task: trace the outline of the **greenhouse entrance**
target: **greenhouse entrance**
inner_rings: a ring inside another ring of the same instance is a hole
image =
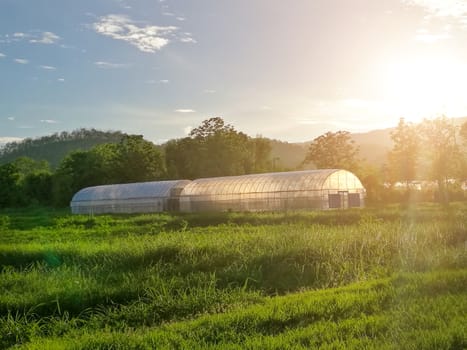
[[[360,193],[350,193],[347,191],[340,191],[336,194],[328,194],[329,202],[329,209],[345,209],[355,207],[361,207],[360,198]]]

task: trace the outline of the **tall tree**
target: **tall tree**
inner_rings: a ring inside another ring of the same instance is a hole
[[[162,155],[157,146],[151,142],[144,139],[142,135],[129,135],[131,136],[126,136],[121,140],[116,149],[116,171],[119,177],[119,182],[130,182],[151,181],[160,179],[164,177],[166,173]]]
[[[422,124],[422,129],[424,137],[424,141],[427,146],[428,155],[431,165],[431,174],[432,178],[437,180],[440,197],[441,202],[448,202],[449,200],[446,186],[449,178],[454,177],[459,174],[460,157],[461,153],[456,138],[456,127],[447,117],[442,116],[432,120],[424,120]]]
[[[11,207],[16,205],[20,199],[18,197],[19,191],[18,180],[20,175],[16,166],[12,163],[8,163],[0,166],[0,208]]]
[[[171,178],[192,178],[238,175],[268,170],[267,165],[270,161],[270,146],[268,140],[261,138],[254,139],[239,131],[219,117],[215,117],[203,121],[200,126],[192,130],[188,137],[182,139],[169,141],[165,146],[166,163]]]
[[[310,145],[304,161],[304,163],[313,163],[318,168],[340,168],[355,172],[359,170],[360,166],[359,151],[359,147],[355,145],[355,141],[350,137],[350,133],[346,131],[338,131],[336,132],[328,132],[314,139]]]
[[[395,130],[391,132],[391,138],[394,144],[393,148],[388,156],[390,173],[393,180],[405,181],[407,190],[410,182],[416,178],[417,165],[420,154],[419,155],[420,141],[420,136],[414,125],[405,122],[404,118],[401,118]]]

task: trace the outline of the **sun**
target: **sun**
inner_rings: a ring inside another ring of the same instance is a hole
[[[393,60],[385,65],[382,71],[382,81],[385,99],[388,106],[394,110],[391,111],[414,121],[440,114],[463,113],[458,110],[465,108],[466,94],[467,64],[450,57],[438,55],[440,56],[423,56]]]

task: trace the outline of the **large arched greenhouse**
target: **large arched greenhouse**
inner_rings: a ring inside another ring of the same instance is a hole
[[[181,193],[180,200],[180,210],[186,212],[211,211],[280,211],[302,209],[322,209],[359,207],[363,206],[365,190],[358,178],[348,170],[326,169],[324,170],[314,170],[287,172],[257,174],[238,176],[198,179],[187,184]]]
[[[73,197],[70,206],[73,214],[91,214],[114,213],[143,213],[169,211],[178,211],[178,201],[172,199],[177,197],[185,185],[191,181],[185,180],[178,180],[176,181],[160,181],[136,183],[125,184],[105,185],[85,188],[77,192]]]
[[[72,214],[126,213],[139,213],[169,211],[196,212],[207,211],[281,211],[303,209],[327,209],[360,207],[364,205],[365,190],[358,178],[349,171],[336,169],[313,170],[258,174],[198,179],[194,180],[164,181],[98,186],[82,189],[74,195],[71,204]]]

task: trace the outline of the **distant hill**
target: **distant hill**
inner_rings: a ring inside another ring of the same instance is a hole
[[[0,164],[8,163],[20,157],[25,156],[37,160],[45,160],[49,162],[52,168],[55,168],[60,162],[69,152],[77,150],[88,150],[99,144],[110,143],[117,143],[126,135],[119,131],[100,131],[93,129],[79,129],[71,132],[62,132],[34,139],[28,138],[21,141],[6,143],[0,150]]]
[[[387,128],[385,129],[374,130],[363,133],[352,133],[351,137],[360,148],[360,156],[370,164],[379,167],[387,162],[387,153],[393,148],[393,143],[390,134],[396,128]],[[272,157],[278,157],[283,167],[289,169],[296,169],[304,159],[309,146],[312,141],[300,143],[290,143],[272,140]],[[460,126],[467,121],[467,116],[460,118],[453,118],[452,120],[455,125]]]

